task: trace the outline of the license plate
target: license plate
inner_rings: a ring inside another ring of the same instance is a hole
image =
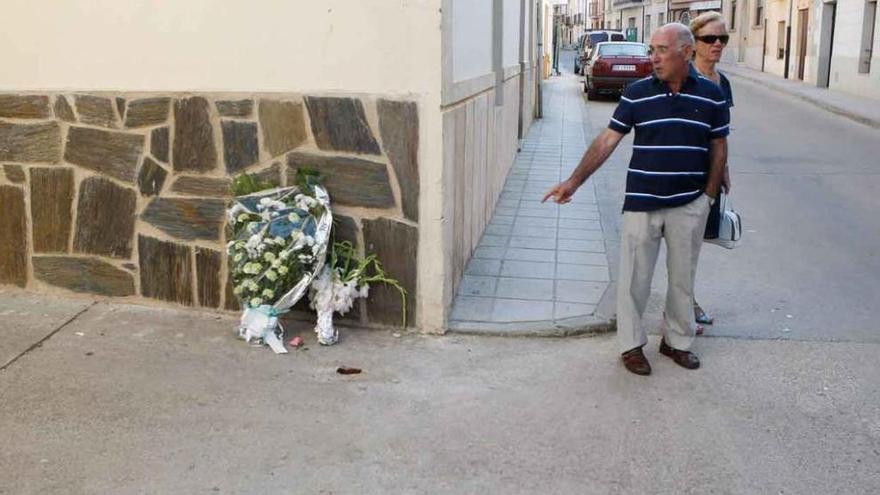
[[[615,71],[635,71],[636,69],[635,65],[613,65],[612,70]]]

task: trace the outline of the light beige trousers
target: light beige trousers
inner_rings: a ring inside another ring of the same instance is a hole
[[[651,284],[662,238],[666,240],[668,281],[666,297],[665,314],[662,329],[667,344],[676,349],[689,350],[695,337],[695,324],[693,308],[694,279],[711,199],[704,194],[695,200],[682,206],[646,212],[624,212],[621,229],[621,257],[617,295],[617,335],[620,353],[645,345],[648,341],[642,319],[651,290]]]

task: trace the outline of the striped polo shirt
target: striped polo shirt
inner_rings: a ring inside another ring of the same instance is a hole
[[[654,75],[637,81],[627,86],[609,124],[610,129],[626,134],[635,127],[633,151],[628,170],[624,211],[648,211],[684,205],[699,197],[704,192],[710,166],[709,151],[711,140],[729,135],[729,107],[721,88],[710,80],[702,76],[691,66],[679,93],[673,94],[667,84]]]

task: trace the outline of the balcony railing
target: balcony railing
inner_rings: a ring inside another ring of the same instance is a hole
[[[612,0],[612,5],[616,7],[633,5],[633,6],[637,5],[641,5],[643,4],[643,0]]]

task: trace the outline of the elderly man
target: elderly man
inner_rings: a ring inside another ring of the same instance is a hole
[[[708,212],[718,193],[726,160],[729,114],[723,93],[717,85],[699,75],[689,63],[694,50],[694,39],[687,26],[673,22],[658,29],[652,37],[650,49],[654,73],[651,77],[634,82],[626,88],[608,126],[593,142],[570,177],[552,188],[545,196],[561,204],[567,203],[578,188],[605,162],[625,134],[635,128],[633,151],[628,171],[621,232],[621,258],[617,297],[617,335],[623,363],[628,370],[639,375],[649,375],[652,369],[641,349],[647,341],[642,318],[650,292],[652,279],[661,239],[666,240],[668,283],[660,352],[687,369],[699,368],[699,360],[689,349],[694,341],[695,325],[692,307],[694,278]]]

